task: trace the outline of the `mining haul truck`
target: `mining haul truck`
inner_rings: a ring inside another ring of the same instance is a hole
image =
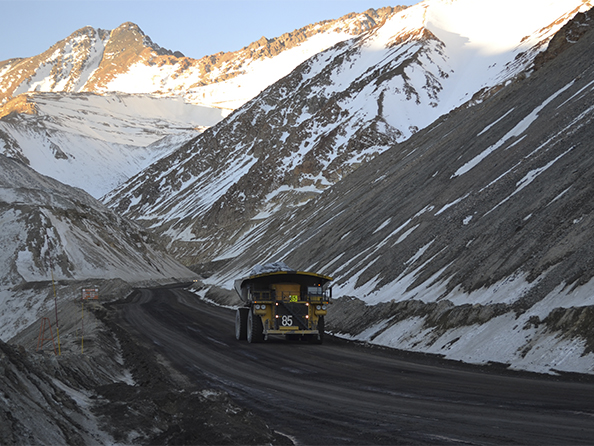
[[[307,340],[313,343],[322,343],[324,335],[324,320],[331,297],[331,289],[327,286],[333,278],[309,272],[295,271],[275,271],[256,274],[235,281],[235,289],[244,304],[237,309],[235,327],[237,340],[247,340],[251,343],[266,341],[272,335],[284,335],[287,340]]]

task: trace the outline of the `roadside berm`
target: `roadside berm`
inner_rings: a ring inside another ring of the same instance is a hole
[[[86,302],[84,306],[84,342],[81,322],[83,309],[81,301],[61,301],[58,306],[60,321],[59,343],[52,311],[47,316],[52,320],[54,341],[46,339],[39,350],[40,321],[35,322],[8,343],[0,341],[0,445],[93,444],[284,444],[287,438],[273,432],[262,419],[236,404],[226,392],[211,388],[204,382],[192,382],[173,368],[149,345],[145,344],[115,321],[118,306],[125,304],[126,299],[121,300]]]

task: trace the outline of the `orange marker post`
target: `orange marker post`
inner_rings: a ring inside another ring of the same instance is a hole
[[[93,288],[88,288],[82,289],[82,298],[81,302],[82,306],[81,313],[81,353],[85,354],[84,353],[84,301],[90,299],[95,300],[99,299],[99,291],[97,287]]]

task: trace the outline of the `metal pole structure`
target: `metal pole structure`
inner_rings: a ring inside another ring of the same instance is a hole
[[[39,337],[38,336],[37,352],[41,347],[43,349],[44,341],[51,339],[55,355],[57,355],[53,334],[51,326],[51,322],[49,318],[43,317],[41,323]],[[50,338],[45,338],[45,334],[46,326],[50,329]]]
[[[81,334],[82,332],[81,341],[81,354],[84,354],[84,297],[81,301],[82,305],[82,315],[81,319],[82,327]]]
[[[59,332],[58,314],[57,303],[57,298],[55,285],[53,271],[53,263],[51,259],[51,254],[49,257],[50,263],[50,267],[54,297],[55,306],[56,328],[57,332],[58,350],[58,355],[61,355],[61,348]]]

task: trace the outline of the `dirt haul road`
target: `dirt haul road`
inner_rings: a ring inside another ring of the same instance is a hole
[[[127,304],[119,305],[117,323],[137,333],[143,342],[152,344],[175,368],[195,382],[201,381],[230,393],[235,402],[263,418],[272,429],[289,437],[297,444],[482,444],[592,444],[594,437],[594,384],[591,379],[576,377],[556,378],[491,370],[495,368],[466,366],[420,355],[412,355],[387,349],[371,348],[329,337],[322,346],[281,340],[258,344],[236,341],[234,335],[234,311],[205,303],[183,289],[139,290]]]

